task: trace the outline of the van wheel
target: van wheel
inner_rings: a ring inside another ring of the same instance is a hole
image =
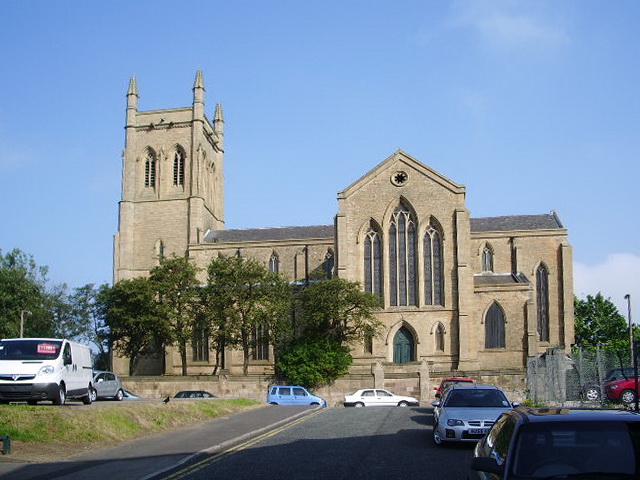
[[[124,394],[122,390],[120,388],[116,394],[114,398],[118,401],[122,401],[124,397]]]
[[[65,385],[61,385],[58,390],[56,397],[52,400],[53,405],[64,405],[66,402],[66,392],[64,386]]]
[[[88,389],[86,395],[82,397],[82,403],[85,405],[89,405],[92,403],[93,399],[93,394],[92,392],[93,390],[91,386],[90,385]]]

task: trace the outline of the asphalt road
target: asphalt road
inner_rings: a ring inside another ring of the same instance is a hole
[[[308,416],[300,418],[286,426],[239,445],[235,449],[200,457],[192,463],[154,478],[154,480],[255,479],[319,479],[346,480],[365,479],[372,480],[411,479],[448,480],[465,479],[472,453],[472,445],[437,447],[431,439],[432,412],[430,408],[414,408],[333,408],[319,410]]]

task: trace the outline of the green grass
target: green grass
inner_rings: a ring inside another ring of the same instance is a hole
[[[88,443],[111,443],[124,441],[163,431],[195,424],[255,407],[260,403],[245,399],[209,400],[165,403],[129,402],[112,406],[102,405],[91,406],[71,405],[59,407],[47,405],[30,406],[24,405],[0,405],[0,436],[7,435],[13,440],[36,444],[47,444],[63,442],[75,444]]]

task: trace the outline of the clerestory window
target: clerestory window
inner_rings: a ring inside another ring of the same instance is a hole
[[[173,186],[180,186],[184,185],[185,171],[185,154],[181,149],[177,149],[174,155],[173,172]]]
[[[157,162],[154,154],[150,151],[149,151],[145,160],[145,169],[144,186],[147,188],[155,188],[156,184],[156,170]]]

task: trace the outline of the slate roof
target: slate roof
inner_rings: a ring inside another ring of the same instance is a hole
[[[528,284],[530,283],[527,277],[523,273],[513,274],[489,274],[474,275],[474,286],[494,286],[520,284]]]
[[[334,238],[334,225],[319,225],[317,226],[305,226],[283,227],[248,229],[212,230],[208,231],[204,238],[205,242],[209,243],[224,242],[222,243],[239,242],[254,242],[280,240],[296,240],[326,238]]]
[[[553,211],[551,214],[537,215],[529,215],[507,216],[495,217],[471,218],[471,232],[500,231],[523,230],[554,229],[559,229],[564,227],[556,214]]]

